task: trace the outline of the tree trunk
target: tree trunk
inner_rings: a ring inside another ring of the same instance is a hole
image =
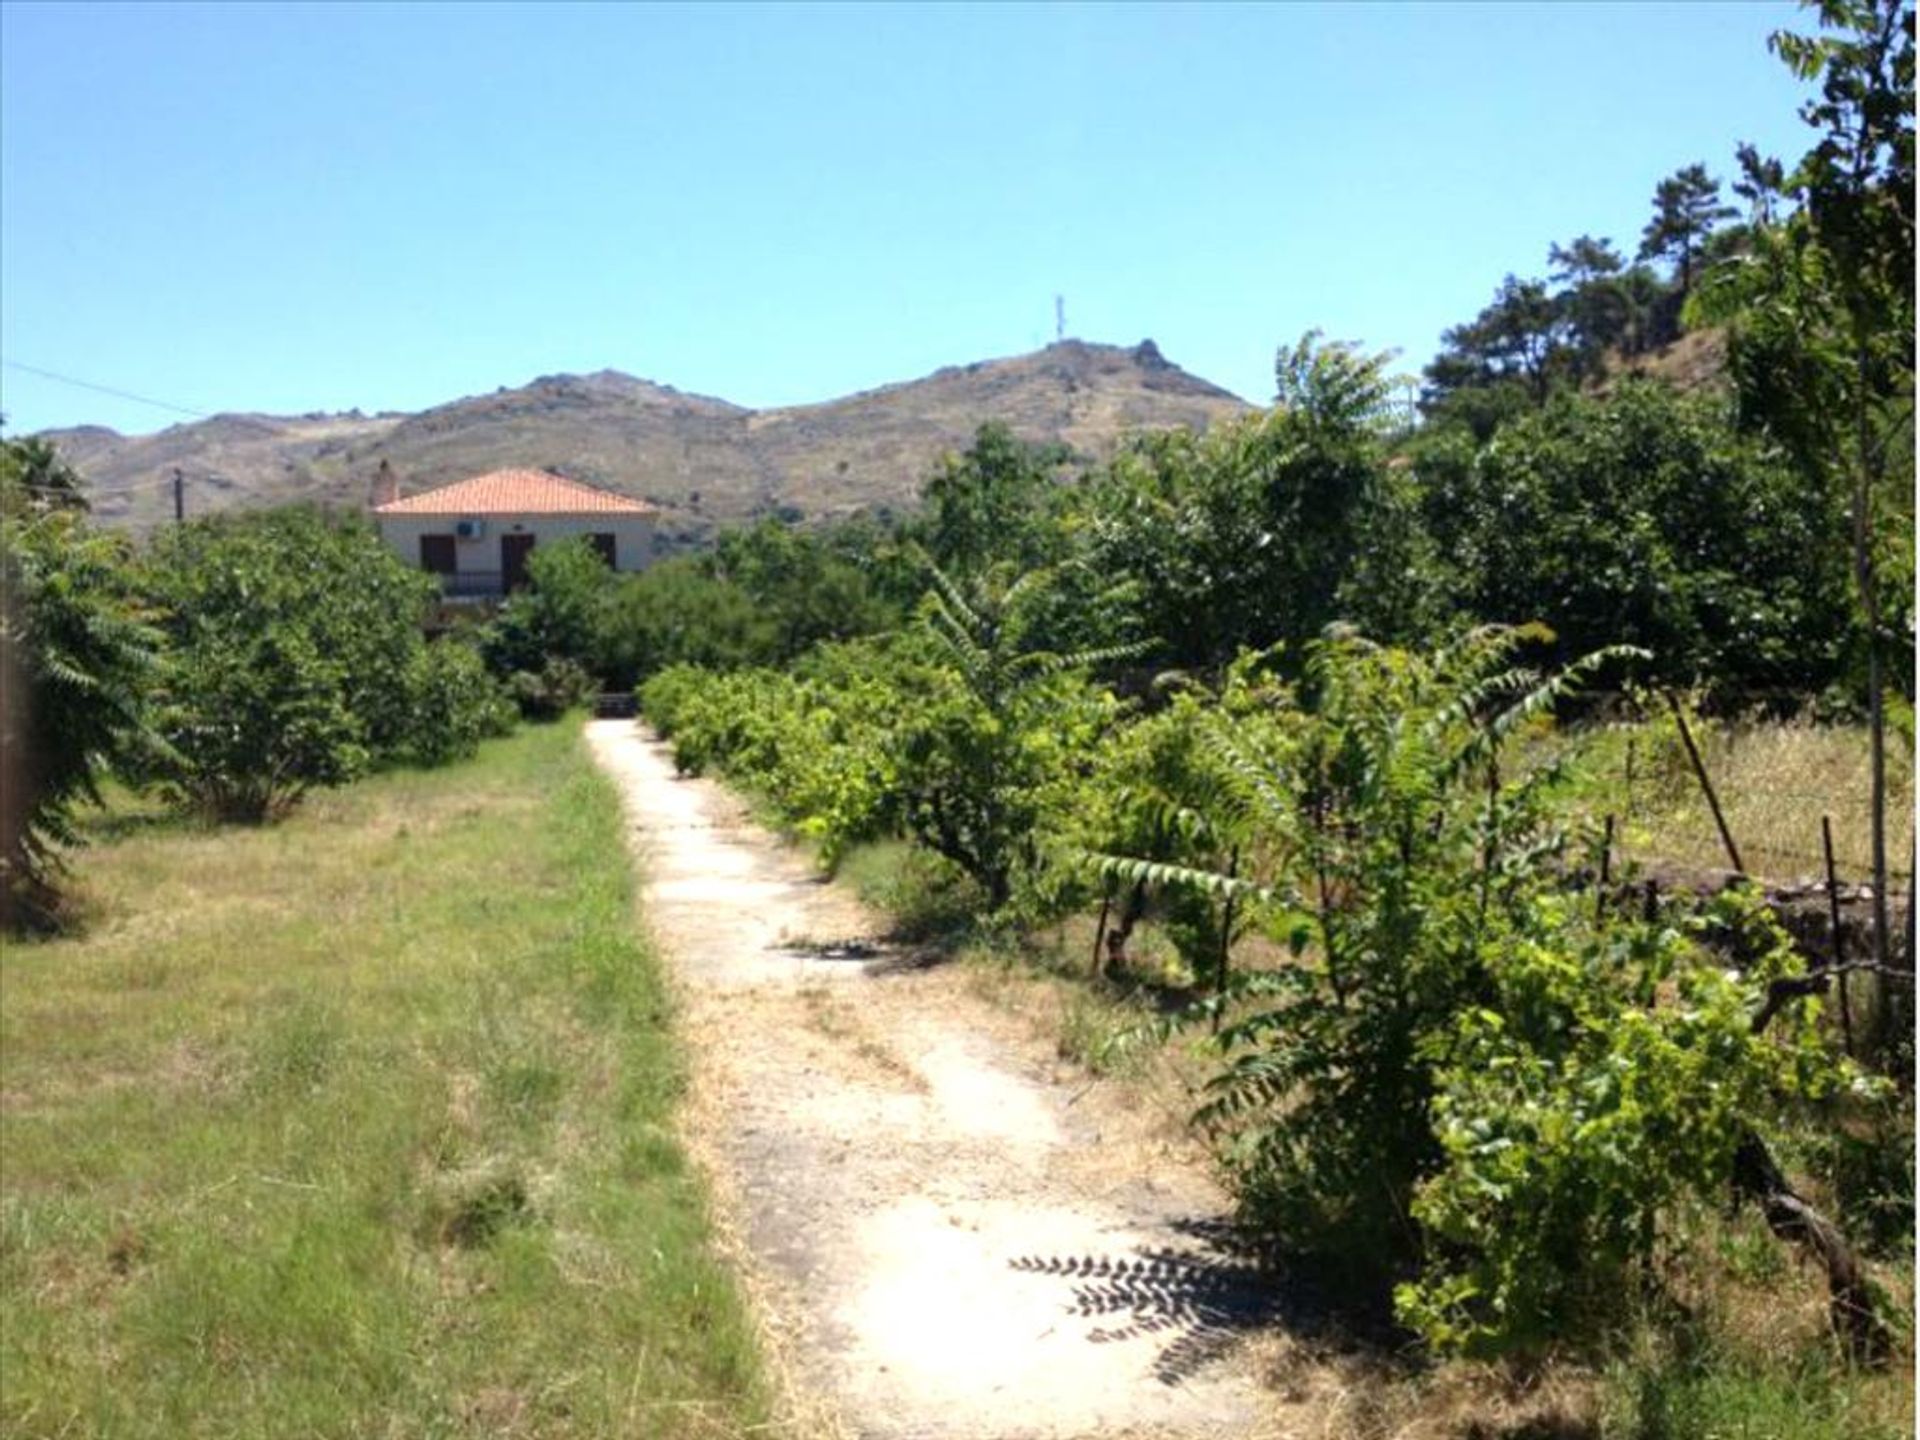
[[[1144,881],[1137,881],[1130,890],[1122,907],[1118,922],[1107,934],[1107,967],[1109,971],[1125,962],[1127,944],[1135,927],[1145,913],[1148,890]]]
[[[1869,365],[1866,340],[1855,320],[1857,474],[1853,510],[1853,557],[1856,583],[1867,627],[1871,794],[1871,833],[1873,876],[1873,960],[1886,967],[1890,957],[1886,821],[1885,730],[1881,643],[1881,622],[1871,544],[1870,514],[1872,483],[1877,468],[1869,402]]]
[[[1763,1217],[1775,1236],[1802,1246],[1821,1262],[1828,1278],[1830,1319],[1851,1360],[1861,1363],[1882,1363],[1891,1352],[1891,1336],[1878,1312],[1864,1271],[1841,1231],[1793,1190],[1759,1136],[1749,1133],[1741,1141],[1735,1156],[1733,1186],[1736,1201],[1751,1200],[1759,1205]]]

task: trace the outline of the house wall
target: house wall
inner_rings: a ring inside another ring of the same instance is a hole
[[[476,516],[487,526],[484,537],[476,541],[455,541],[456,574],[465,578],[496,574],[501,570],[500,536],[511,533],[534,535],[535,547],[578,535],[609,532],[615,536],[616,570],[623,572],[643,570],[653,556],[654,528],[652,515],[612,514],[508,516]],[[453,535],[460,516],[397,515],[375,517],[384,540],[410,567],[420,565],[419,538],[424,535]]]

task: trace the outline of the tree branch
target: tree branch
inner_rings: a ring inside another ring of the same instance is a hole
[[[1751,1033],[1757,1035],[1763,1032],[1779,1012],[1794,1000],[1817,994],[1826,994],[1829,980],[1852,973],[1874,973],[1913,983],[1913,972],[1874,960],[1864,960],[1826,968],[1801,976],[1787,977],[1770,982],[1765,1001],[1753,1017],[1750,1026]]]
[[[1756,1201],[1768,1226],[1776,1236],[1806,1248],[1822,1263],[1828,1278],[1830,1319],[1851,1358],[1866,1363],[1881,1363],[1891,1351],[1891,1335],[1873,1303],[1872,1289],[1860,1264],[1841,1231],[1794,1191],[1761,1139],[1750,1131],[1742,1138],[1734,1159],[1733,1186],[1735,1201]]]

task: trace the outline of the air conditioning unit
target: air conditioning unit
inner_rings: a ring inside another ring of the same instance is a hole
[[[485,521],[478,518],[464,518],[456,521],[455,534],[457,539],[465,541],[478,540],[484,538],[486,531]]]

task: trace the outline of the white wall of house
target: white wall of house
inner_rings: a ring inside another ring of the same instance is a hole
[[[655,550],[653,516],[622,513],[572,515],[482,516],[393,515],[375,517],[384,540],[409,566],[421,566],[420,536],[453,536],[461,519],[479,519],[485,530],[478,540],[457,539],[454,548],[457,576],[475,580],[502,571],[501,536],[509,534],[532,534],[535,547],[575,536],[603,533],[615,536],[615,569],[626,573],[646,568]]]

